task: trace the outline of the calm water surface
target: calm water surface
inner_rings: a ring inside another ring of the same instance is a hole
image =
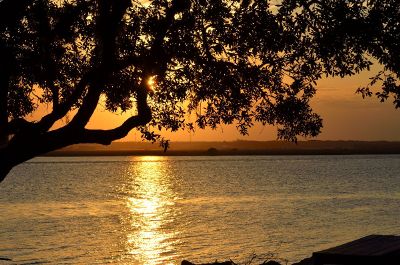
[[[273,253],[292,262],[308,256],[313,252],[369,234],[400,234],[400,155],[378,155],[374,156],[253,156],[231,157],[104,157],[38,158],[18,166],[0,186],[0,257],[13,259],[0,264],[138,264],[179,264],[183,258],[198,262],[231,259],[241,261],[253,253]]]

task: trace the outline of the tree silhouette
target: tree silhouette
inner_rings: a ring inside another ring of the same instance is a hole
[[[137,0],[1,0],[0,8],[0,181],[16,165],[38,155],[76,143],[97,143],[106,145],[127,135],[135,127],[148,139],[158,138],[151,128],[162,128],[173,131],[183,128],[214,128],[219,124],[235,124],[243,135],[256,122],[278,125],[278,138],[295,141],[297,136],[316,136],[320,131],[322,120],[309,106],[309,101],[315,93],[315,82],[325,75],[348,76],[369,68],[373,60],[377,60],[383,67],[366,87],[357,89],[364,96],[372,96],[372,86],[379,82],[381,89],[376,95],[383,101],[393,94],[396,107],[400,106],[399,77],[400,4],[394,0],[373,1],[361,0],[286,0],[278,1],[256,0],[155,0],[151,1]],[[112,112],[134,110],[136,114],[114,129],[106,130],[85,128],[100,101],[104,101],[106,109]],[[38,120],[33,121],[26,118],[42,104],[47,104],[50,111]],[[184,121],[189,112],[196,118],[194,123]],[[60,127],[54,124],[61,119],[66,123]],[[156,82],[154,86],[149,85],[150,80]]]

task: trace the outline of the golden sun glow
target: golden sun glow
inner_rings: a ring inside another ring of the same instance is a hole
[[[152,91],[154,91],[156,86],[156,76],[150,76],[152,77],[148,78],[147,82],[148,88]]]

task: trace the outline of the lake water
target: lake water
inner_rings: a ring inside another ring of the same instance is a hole
[[[182,259],[200,262],[232,259],[236,261],[246,260],[252,253],[261,254],[273,253],[292,262],[308,257],[313,252],[370,234],[400,234],[400,155],[369,155],[365,156],[278,156],[186,157],[88,157],[38,158],[16,167],[0,186],[0,257],[13,259],[0,264],[149,264],[179,264]]]

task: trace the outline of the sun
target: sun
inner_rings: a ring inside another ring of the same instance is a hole
[[[155,91],[154,90],[156,86],[156,76],[152,76],[148,78],[147,83],[148,87],[151,91]]]

